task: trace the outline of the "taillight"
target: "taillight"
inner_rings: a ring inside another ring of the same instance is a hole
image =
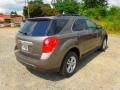
[[[43,46],[42,51],[43,53],[47,53],[52,52],[58,43],[59,39],[58,41],[58,38],[54,37],[50,37],[46,38],[43,42]]]

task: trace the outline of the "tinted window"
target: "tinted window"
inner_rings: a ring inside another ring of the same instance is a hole
[[[77,19],[79,20],[76,20],[73,26],[73,31],[78,31],[86,29],[86,25],[85,20],[81,19]]]
[[[86,20],[87,25],[88,29],[92,30],[91,29],[93,30],[97,28],[95,27],[97,27],[95,23],[89,20]]]
[[[53,20],[50,27],[48,31],[48,35],[52,35],[57,34],[64,28],[68,21],[68,19],[55,19],[57,20]]]
[[[50,20],[43,20],[41,21],[26,21],[24,25],[20,31],[22,33],[29,36],[45,36],[46,35],[48,26],[49,26]]]

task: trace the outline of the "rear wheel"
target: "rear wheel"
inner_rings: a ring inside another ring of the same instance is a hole
[[[71,51],[69,52],[68,53],[65,57],[63,62],[62,65],[60,72],[63,76],[68,77],[72,76],[75,72],[76,70],[78,59],[78,57],[76,53]]]

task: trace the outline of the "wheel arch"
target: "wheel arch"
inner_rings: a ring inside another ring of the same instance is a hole
[[[77,47],[73,47],[69,49],[64,56],[64,57],[60,66],[60,70],[61,70],[64,60],[65,56],[71,51],[75,52],[77,55],[79,60],[80,58],[80,51]]]
[[[108,35],[106,33],[104,37],[105,38],[108,40]]]
[[[67,53],[71,51],[75,52],[77,55],[79,59],[80,57],[80,50],[78,48],[74,47],[70,49]]]

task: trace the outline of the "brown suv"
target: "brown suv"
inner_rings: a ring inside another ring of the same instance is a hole
[[[68,77],[74,74],[75,70],[76,70],[77,64],[81,57],[87,53],[94,49],[98,49],[105,50],[107,46],[107,41],[108,37],[106,31],[102,29],[102,27],[97,25],[92,21],[89,18],[81,16],[55,16],[51,17],[44,17],[32,18],[27,20],[24,25],[18,33],[17,32],[16,38],[16,42],[15,53],[17,60],[26,66],[29,67],[42,71],[51,71],[60,72],[63,76],[67,76]]]

